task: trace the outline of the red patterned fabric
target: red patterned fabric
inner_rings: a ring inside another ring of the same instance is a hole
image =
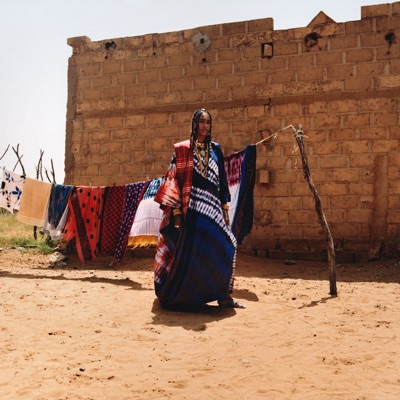
[[[190,147],[190,140],[188,140],[175,144],[175,151],[177,163],[176,164],[176,178],[181,189],[182,207],[182,212],[185,217],[188,209],[189,200],[192,186],[193,168],[193,151]]]
[[[68,200],[70,214],[64,229],[64,241],[71,242],[74,238],[76,242],[76,247],[79,257],[82,262],[88,261],[95,257],[98,250],[98,244],[104,193],[105,187],[93,187],[77,186],[72,191],[71,195]]]
[[[165,175],[156,196],[154,200],[160,204],[165,211],[165,207],[180,208],[184,216],[185,216],[187,212],[192,184],[193,158],[193,151],[190,147],[190,140],[187,140],[174,145],[176,158],[176,164],[172,164]]]

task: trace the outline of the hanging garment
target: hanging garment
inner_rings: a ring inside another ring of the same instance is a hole
[[[99,252],[106,255],[113,255],[116,250],[118,238],[118,234],[121,226],[123,216],[125,197],[125,185],[121,185],[119,186],[105,187],[103,215],[101,226],[99,248]]]
[[[230,213],[231,229],[240,245],[246,236],[250,233],[253,225],[254,215],[254,190],[256,171],[256,145],[247,145],[245,149],[232,155],[227,159],[225,159],[225,167],[227,171],[229,186],[229,190],[234,193],[230,207]]]
[[[152,180],[149,184],[138,206],[129,236],[128,246],[133,247],[146,247],[157,244],[158,237],[163,214],[159,204],[154,201],[155,196],[160,186],[162,178],[161,177]]]
[[[49,204],[47,211],[43,228],[43,232],[51,237],[52,240],[61,240],[63,237],[63,233],[65,225],[67,220],[68,214],[68,199],[72,191],[73,186],[69,185],[65,185],[53,183],[50,195]]]
[[[62,240],[64,235],[65,224],[66,224],[69,213],[68,204],[65,208],[63,213],[57,225],[55,226],[53,225],[49,222],[48,213],[46,214],[45,219],[44,225],[42,229],[43,233],[49,235],[52,240]]]
[[[232,223],[234,219],[235,214],[238,201],[241,180],[242,172],[242,164],[244,159],[245,149],[242,150],[229,155],[225,156],[224,160],[224,164],[228,182],[229,190],[231,196],[231,200],[229,203],[229,217],[232,228]]]
[[[76,247],[79,257],[82,262],[89,261],[97,256],[101,216],[103,207],[104,187],[96,187],[78,186],[73,188],[68,200],[69,216],[64,229],[64,240],[69,243],[75,238]]]
[[[125,198],[123,214],[122,220],[118,235],[116,248],[114,256],[115,259],[120,260],[122,259],[125,253],[128,241],[129,235],[135,216],[138,206],[150,181],[141,182],[125,185]]]
[[[25,180],[25,176],[14,172],[3,169],[2,172],[1,184],[0,197],[0,207],[5,209],[13,215],[15,210],[19,210],[21,197]]]
[[[50,196],[48,209],[47,220],[50,226],[54,228],[58,226],[66,208],[68,204],[68,199],[74,186],[70,185],[65,185],[53,183]]]
[[[23,223],[39,227],[43,227],[45,220],[45,216],[47,212],[49,201],[52,185],[51,183],[40,181],[26,177],[23,190],[21,197],[21,202],[17,218],[17,220]]]
[[[208,164],[208,173],[204,177],[198,158],[193,156],[193,150],[190,146],[190,141],[185,141],[175,145],[175,153],[155,199],[164,210],[164,217],[161,226],[154,267],[155,293],[164,306],[174,308],[196,308],[206,303],[224,298],[232,291],[236,258],[236,239],[225,222],[221,204],[227,204],[230,199],[224,166],[224,158],[219,145],[213,142]],[[181,207],[183,214],[183,224],[180,231],[174,227],[172,209]]]

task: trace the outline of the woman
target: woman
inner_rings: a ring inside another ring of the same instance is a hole
[[[209,302],[217,300],[220,306],[225,307],[245,308],[245,306],[231,297],[233,287],[237,242],[229,227],[228,204],[230,197],[224,166],[224,157],[219,144],[211,141],[211,133],[212,121],[210,113],[203,108],[193,114],[190,140],[183,141],[174,145],[175,150],[169,167],[165,175],[155,198],[164,212],[155,259],[155,292],[162,305],[167,308],[182,309],[198,308]]]

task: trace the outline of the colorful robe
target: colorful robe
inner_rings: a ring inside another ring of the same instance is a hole
[[[163,306],[176,309],[198,308],[204,304],[226,297],[233,289],[237,242],[232,232],[224,220],[221,204],[226,204],[231,200],[224,165],[224,158],[219,144],[212,142],[212,150],[209,158],[208,173],[206,177],[201,176],[198,159],[193,156],[193,151],[188,140],[175,145],[175,152],[155,198],[165,213],[160,229],[160,234],[156,252],[154,273],[155,293]],[[180,208],[183,213],[183,223],[180,230],[175,229],[172,212],[173,208]]]

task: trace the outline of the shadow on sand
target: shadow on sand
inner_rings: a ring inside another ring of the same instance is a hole
[[[153,314],[152,319],[153,324],[172,327],[181,327],[187,330],[198,331],[205,331],[207,328],[207,324],[235,316],[237,311],[232,308],[222,308],[217,305],[208,304],[194,310],[169,310],[162,307],[158,299],[155,299],[151,310]],[[246,310],[238,310],[242,312]]]
[[[110,284],[127,287],[132,290],[150,290],[152,289],[145,288],[139,283],[132,280],[128,278],[122,279],[117,279],[98,277],[94,276],[88,277],[82,277],[76,278],[70,277],[66,277],[63,275],[55,275],[21,274],[13,273],[8,271],[0,271],[0,277],[12,278],[21,279],[26,279],[39,280],[44,279],[64,281],[77,281],[95,283],[99,283]]]

